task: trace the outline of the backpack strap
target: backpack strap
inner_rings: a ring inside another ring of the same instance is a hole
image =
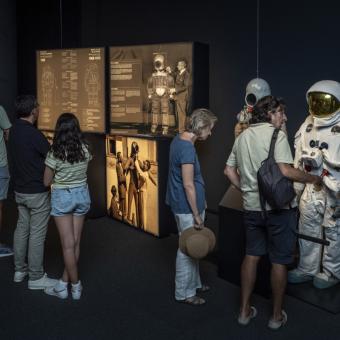
[[[275,129],[272,136],[268,158],[273,157],[274,157],[275,144],[278,137],[278,134],[280,130],[279,128],[275,128]]]

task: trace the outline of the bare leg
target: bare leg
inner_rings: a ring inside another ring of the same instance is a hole
[[[55,217],[55,221],[59,232],[63,253],[65,268],[68,274],[67,281],[69,278],[72,283],[78,283],[78,276],[77,263],[75,249],[75,240],[73,226],[73,215],[65,215],[63,216]],[[63,281],[65,281],[64,278],[63,276]]]
[[[126,220],[127,209],[126,208],[126,196],[122,199],[121,203],[122,201],[121,205],[122,203],[122,214],[123,220]]]
[[[250,308],[250,299],[254,286],[256,279],[257,267],[260,257],[256,256],[246,255],[243,261],[241,268],[241,296],[240,317],[248,317],[251,311]]]
[[[77,265],[78,263],[80,252],[80,241],[83,228],[84,221],[85,219],[85,215],[81,215],[83,216],[73,216],[73,234],[75,243],[74,247],[76,262]],[[65,265],[64,273],[63,271],[62,279],[65,283],[70,281],[70,277],[67,270]]]
[[[277,321],[282,319],[282,310],[283,298],[285,291],[287,280],[287,269],[285,265],[277,264],[272,264],[271,275],[271,283],[273,298],[273,314],[272,318]]]
[[[127,218],[130,223],[131,220],[131,211],[132,207],[133,191],[133,184],[130,183],[129,185],[128,192],[128,205],[127,214]]]

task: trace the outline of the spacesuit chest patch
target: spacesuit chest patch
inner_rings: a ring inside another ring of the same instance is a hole
[[[308,124],[306,128],[306,129],[307,134],[309,132],[313,129],[313,124]]]
[[[332,127],[331,132],[334,134],[339,134],[340,132],[340,125],[336,125]]]

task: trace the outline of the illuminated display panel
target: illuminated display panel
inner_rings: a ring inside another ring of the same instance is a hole
[[[127,223],[157,236],[159,235],[158,196],[158,189],[159,183],[158,178],[157,145],[156,141],[143,138],[123,136],[111,136],[107,138],[106,151],[106,172],[107,194],[107,207],[109,216]]]
[[[127,46],[110,47],[110,133],[123,132],[130,133],[149,133],[154,134],[163,133],[166,125],[168,134],[174,134],[184,125],[185,117],[192,108],[193,60],[193,43],[173,43],[169,44],[162,44]]]

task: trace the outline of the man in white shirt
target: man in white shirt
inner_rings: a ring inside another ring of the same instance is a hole
[[[296,228],[296,204],[293,200],[285,209],[273,210],[270,206],[266,207],[267,213],[263,214],[260,202],[257,180],[257,172],[263,160],[267,159],[271,140],[275,128],[279,128],[286,122],[285,107],[283,101],[272,96],[268,96],[261,99],[254,107],[250,121],[250,126],[236,138],[232,151],[228,159],[224,172],[232,184],[242,192],[244,212],[244,223],[246,231],[246,254],[241,267],[241,305],[238,320],[239,324],[246,325],[258,314],[255,307],[250,305],[250,299],[256,279],[257,266],[261,256],[267,253],[272,264],[271,277],[273,300],[273,313],[268,323],[269,329],[278,329],[287,322],[287,314],[282,308],[284,295],[287,279],[287,270],[286,265],[293,261],[293,252],[296,241],[294,232]],[[292,167],[293,159],[286,134],[280,130],[275,145],[274,157],[283,175],[294,181],[300,182],[321,183],[320,177],[307,174]]]

